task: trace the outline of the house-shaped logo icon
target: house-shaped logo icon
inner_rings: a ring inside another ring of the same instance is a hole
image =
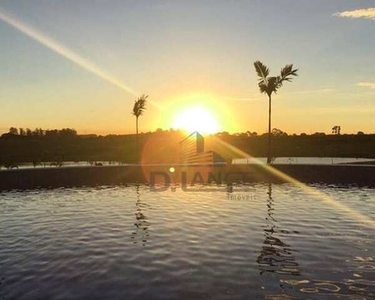
[[[180,142],[180,164],[221,164],[225,163],[225,159],[220,156],[219,154],[214,151],[205,151],[204,142],[204,137],[196,131]]]

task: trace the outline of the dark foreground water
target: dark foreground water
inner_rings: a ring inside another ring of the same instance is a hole
[[[70,189],[0,193],[0,299],[221,299],[375,299],[375,228],[365,220],[375,220],[375,190],[365,189],[316,186],[323,199],[311,195],[309,191],[288,184],[268,186],[259,184],[232,188],[220,187],[210,191],[205,188],[199,191],[185,192],[181,190],[160,192],[152,192],[145,186]],[[334,201],[338,201],[345,211],[338,209]]]

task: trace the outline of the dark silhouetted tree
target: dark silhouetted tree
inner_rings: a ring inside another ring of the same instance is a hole
[[[137,159],[138,163],[140,158],[139,153],[139,129],[138,120],[140,116],[142,116],[146,108],[146,101],[148,97],[148,95],[142,94],[135,102],[133,108],[133,114],[136,118],[136,139],[137,139],[136,143]]]
[[[311,135],[312,136],[325,136],[325,133],[323,132],[316,132]]]
[[[12,135],[18,135],[18,129],[14,127],[11,127],[9,130],[9,134]]]
[[[332,134],[339,135],[341,134],[341,126],[337,126],[337,125],[333,127],[332,130]]]
[[[258,84],[261,93],[267,94],[269,101],[269,107],[268,142],[268,146],[267,163],[271,163],[271,135],[272,137],[271,130],[271,108],[272,94],[274,93],[276,94],[278,90],[282,87],[284,82],[292,82],[292,76],[298,76],[297,73],[298,69],[293,69],[293,64],[287,65],[282,69],[279,76],[269,76],[269,72],[270,72],[269,68],[259,61],[255,61],[254,65],[256,72],[259,78],[258,80]]]
[[[258,135],[257,132],[253,132],[247,131],[246,134],[247,137],[254,137]]]
[[[288,136],[288,134],[287,133],[282,131],[282,130],[275,128],[273,128],[272,131],[272,135],[277,137],[284,136]]]
[[[32,132],[31,129],[27,128],[26,131],[26,135],[28,136],[32,136]]]

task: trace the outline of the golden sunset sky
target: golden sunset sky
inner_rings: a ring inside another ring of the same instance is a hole
[[[75,128],[80,133],[117,134],[134,132],[134,117],[130,114],[136,96],[144,93],[149,95],[150,102],[144,116],[140,120],[140,131],[153,131],[159,127],[166,129],[187,121],[198,122],[203,118],[213,118],[217,125],[217,130],[233,132],[256,131],[261,134],[267,130],[267,98],[259,93],[253,63],[258,59],[271,68],[271,73],[276,75],[285,64],[292,63],[299,69],[299,77],[283,87],[273,100],[273,126],[289,133],[330,132],[333,125],[341,125],[343,133],[375,132],[375,13],[374,2],[341,0],[331,1],[77,1],[1,1],[0,6],[0,105],[1,109],[0,132],[6,132],[9,127]],[[209,116],[198,113],[207,111]]]

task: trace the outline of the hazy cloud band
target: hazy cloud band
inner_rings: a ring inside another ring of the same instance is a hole
[[[375,89],[375,82],[360,82],[356,85],[363,87],[367,87],[373,89]]]
[[[361,9],[349,11],[339,12],[334,13],[333,15],[338,17],[351,18],[363,18],[375,20],[375,7],[372,8],[362,9]]]

